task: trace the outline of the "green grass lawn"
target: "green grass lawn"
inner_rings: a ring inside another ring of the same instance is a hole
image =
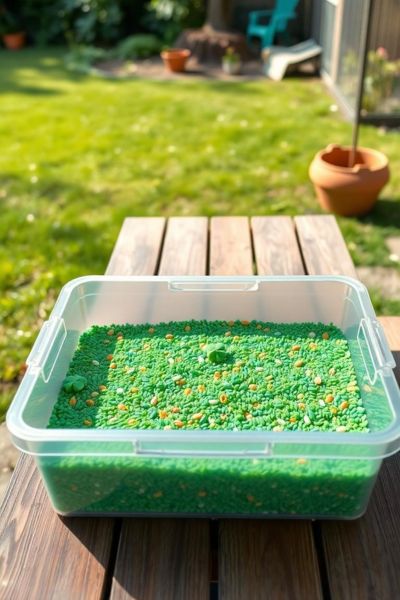
[[[2,210],[0,222],[0,415],[5,411],[22,371],[25,358],[63,283],[76,276],[103,272],[125,215],[299,214],[320,212],[306,171],[314,154],[329,142],[350,143],[351,126],[329,108],[334,103],[321,82],[309,79],[288,79],[278,83],[265,81],[241,83],[185,81],[169,82],[141,80],[114,81],[73,74],[63,68],[62,51],[52,49],[0,54],[0,198]],[[363,127],[360,142],[388,153],[393,177],[375,211],[365,219],[339,219],[342,230],[356,264],[392,266],[384,237],[396,232],[400,222],[400,162],[397,132],[387,133],[371,127]],[[385,299],[376,291],[372,291],[377,312],[400,313],[400,301]]]

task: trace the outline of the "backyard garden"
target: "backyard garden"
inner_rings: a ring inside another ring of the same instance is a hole
[[[46,38],[43,26],[41,39],[17,52],[0,50],[0,135],[2,142],[0,157],[0,197],[2,208],[0,223],[0,416],[4,414],[25,368],[24,362],[39,329],[48,316],[61,287],[72,278],[86,274],[103,273],[124,217],[135,215],[290,215],[321,212],[307,171],[315,153],[329,142],[350,144],[352,126],[346,122],[321,80],[311,76],[289,77],[278,83],[263,78],[222,80],[192,75],[176,78],[150,77],[143,69],[123,78],[104,77],[81,69],[71,69],[71,49],[50,43],[67,43],[61,30]],[[400,167],[398,130],[363,125],[360,136],[360,144],[384,151],[391,164],[391,178],[373,212],[362,218],[337,218],[355,265],[400,275],[400,257],[386,240],[397,237],[400,224]],[[377,314],[400,314],[400,301],[378,281],[370,290]],[[161,46],[177,31],[155,30]],[[82,23],[78,42],[95,43],[98,32],[87,38]],[[108,53],[108,40],[97,47]]]

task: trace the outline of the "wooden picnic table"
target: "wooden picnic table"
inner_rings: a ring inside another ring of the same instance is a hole
[[[398,455],[385,460],[366,515],[355,521],[266,520],[139,518],[60,518],[52,509],[31,457],[24,455],[19,460],[1,508],[0,523],[0,598],[15,600],[97,600],[110,598],[114,600],[204,600],[209,599],[234,600],[283,599],[392,600],[400,596],[400,461]],[[357,275],[336,222],[332,216],[300,216],[293,219],[286,217],[226,217],[160,218],[126,218],[107,268],[106,274],[131,275],[167,275],[330,274]],[[396,359],[400,349],[400,318],[388,317],[381,320]]]

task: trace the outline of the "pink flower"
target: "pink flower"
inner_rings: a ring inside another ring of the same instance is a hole
[[[387,50],[383,47],[378,47],[376,51],[377,56],[378,56],[383,59],[388,60],[389,57],[388,54]]]

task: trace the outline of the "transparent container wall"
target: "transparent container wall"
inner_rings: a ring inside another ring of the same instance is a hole
[[[47,370],[52,373],[47,382],[41,377],[37,377],[23,415],[26,424],[38,428],[46,427],[60,388],[81,333],[93,324],[102,325],[133,323],[155,323],[163,321],[199,319],[215,320],[248,319],[277,322],[315,322],[332,323],[341,328],[348,339],[364,403],[367,410],[371,431],[381,431],[389,426],[394,416],[382,378],[378,376],[374,379],[375,367],[359,324],[365,313],[357,292],[351,285],[343,281],[321,280],[277,280],[261,281],[256,285],[240,282],[213,282],[200,280],[169,282],[165,280],[131,281],[93,279],[76,284],[67,300],[62,295],[53,313],[63,319],[64,336],[56,336],[57,343],[52,348],[46,363]]]
[[[380,466],[381,460],[354,460],[293,458],[281,459],[246,459],[238,460],[214,458],[141,458],[137,457],[43,456],[37,460],[51,500],[56,511],[62,514],[88,515],[131,514],[257,517],[285,517],[357,518],[364,512]]]

